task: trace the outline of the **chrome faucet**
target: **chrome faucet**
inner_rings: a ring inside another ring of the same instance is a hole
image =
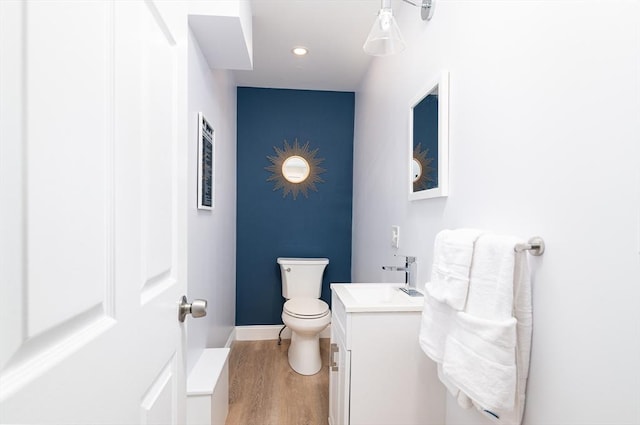
[[[400,266],[382,266],[382,269],[388,271],[405,271],[405,287],[399,289],[406,293],[410,296],[424,296],[420,292],[416,290],[416,286],[415,279],[416,274],[414,270],[416,262],[416,256],[403,256],[396,254],[393,255],[397,257],[402,257],[405,259],[405,263],[404,267]]]

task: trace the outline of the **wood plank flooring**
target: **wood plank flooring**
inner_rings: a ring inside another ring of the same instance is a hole
[[[287,351],[291,340],[283,340],[281,345],[277,346],[277,340],[257,341],[235,341],[231,348],[229,363],[229,411],[225,425],[326,425],[328,421],[328,396],[329,380],[328,361],[329,339],[320,339],[323,366],[318,374],[311,376],[299,375],[290,368],[287,358]]]

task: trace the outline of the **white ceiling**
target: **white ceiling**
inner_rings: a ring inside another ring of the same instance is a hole
[[[234,71],[237,86],[301,89],[343,91],[355,91],[359,84],[372,58],[363,52],[362,46],[374,21],[380,6],[380,0],[251,0],[253,20],[253,71]],[[309,48],[309,53],[303,57],[296,57],[290,51],[295,46],[303,46]]]

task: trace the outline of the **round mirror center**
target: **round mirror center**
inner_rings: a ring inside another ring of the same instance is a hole
[[[412,173],[413,181],[414,183],[419,180],[422,174],[422,167],[421,163],[417,159],[413,158],[412,163]]]
[[[309,164],[306,159],[300,156],[294,155],[285,159],[282,165],[282,174],[286,180],[292,183],[300,183],[307,179],[310,173],[310,168]]]

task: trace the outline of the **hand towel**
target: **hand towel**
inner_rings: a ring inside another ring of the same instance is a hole
[[[460,392],[472,399],[474,405],[489,418],[499,423],[520,424],[522,417],[531,339],[531,289],[526,254],[514,252],[514,245],[522,241],[512,237],[492,235],[483,235],[476,241],[465,312],[456,312],[455,322],[449,324],[450,333],[446,338],[444,353],[442,357],[442,374],[449,383],[449,387],[458,388]],[[464,405],[468,403],[463,396]]]
[[[432,268],[431,279],[426,285],[432,297],[441,302],[448,304],[453,310],[463,310],[466,303],[475,242],[483,232],[476,229],[465,229],[449,230],[445,229],[436,235],[434,246],[434,259]]]
[[[452,384],[442,371],[442,363],[445,347],[445,343],[454,323],[456,311],[446,304],[438,301],[429,293],[429,290],[425,284],[424,299],[424,305],[422,313],[422,318],[419,336],[419,344],[425,354],[431,358],[437,364],[438,372],[438,376],[440,380],[454,397],[464,396],[455,385]]]
[[[516,237],[491,234],[481,236],[476,242],[474,256],[474,263],[470,275],[470,285],[465,312],[476,317],[491,320],[504,320],[513,316],[514,275],[515,257],[514,245],[522,241]]]
[[[432,268],[431,281],[425,284],[424,304],[419,341],[424,352],[436,362],[441,362],[444,351],[446,337],[450,333],[455,311],[464,308],[468,291],[469,273],[473,256],[474,243],[482,231],[469,229],[450,230],[446,229],[441,231],[436,235],[434,243],[434,259]]]

